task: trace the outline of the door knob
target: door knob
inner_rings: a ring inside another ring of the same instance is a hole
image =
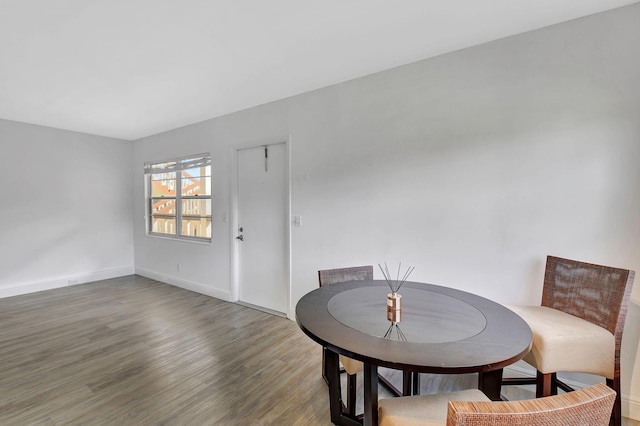
[[[241,241],[243,241],[243,235],[240,235],[235,238]]]

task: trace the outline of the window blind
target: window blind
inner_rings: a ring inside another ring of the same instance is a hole
[[[209,152],[183,158],[164,162],[151,162],[145,163],[144,170],[145,174],[161,173],[166,172],[185,170],[194,168],[207,166],[211,164],[211,158]]]

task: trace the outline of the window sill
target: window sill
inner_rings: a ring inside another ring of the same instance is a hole
[[[151,233],[146,233],[147,238],[148,237],[160,239],[173,241],[180,242],[193,243],[203,245],[212,245],[212,239],[198,239],[179,237],[167,235]]]

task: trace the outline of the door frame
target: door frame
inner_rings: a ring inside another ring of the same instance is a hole
[[[230,184],[231,217],[229,230],[230,264],[230,274],[231,278],[230,297],[232,302],[239,302],[239,269],[240,265],[239,242],[236,238],[238,234],[239,222],[238,195],[239,191],[238,184],[238,151],[246,149],[257,148],[267,145],[285,144],[285,175],[286,179],[285,188],[285,213],[287,226],[285,226],[285,276],[287,292],[286,297],[287,312],[285,313],[289,319],[295,319],[295,313],[291,306],[292,289],[291,284],[292,271],[291,262],[291,173],[290,153],[291,139],[290,134],[285,136],[273,137],[257,140],[252,140],[234,144],[230,147],[230,171],[231,175]]]

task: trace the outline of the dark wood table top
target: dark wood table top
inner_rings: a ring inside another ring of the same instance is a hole
[[[412,282],[406,282],[399,292],[403,297],[400,323],[393,325],[387,318],[387,294],[391,291],[384,280],[354,281],[329,285],[317,289],[302,297],[296,307],[296,320],[301,329],[315,341],[335,352],[370,364],[414,372],[449,373],[485,372],[500,369],[519,360],[530,350],[532,335],[529,326],[517,315],[498,303],[467,292],[435,285]]]

